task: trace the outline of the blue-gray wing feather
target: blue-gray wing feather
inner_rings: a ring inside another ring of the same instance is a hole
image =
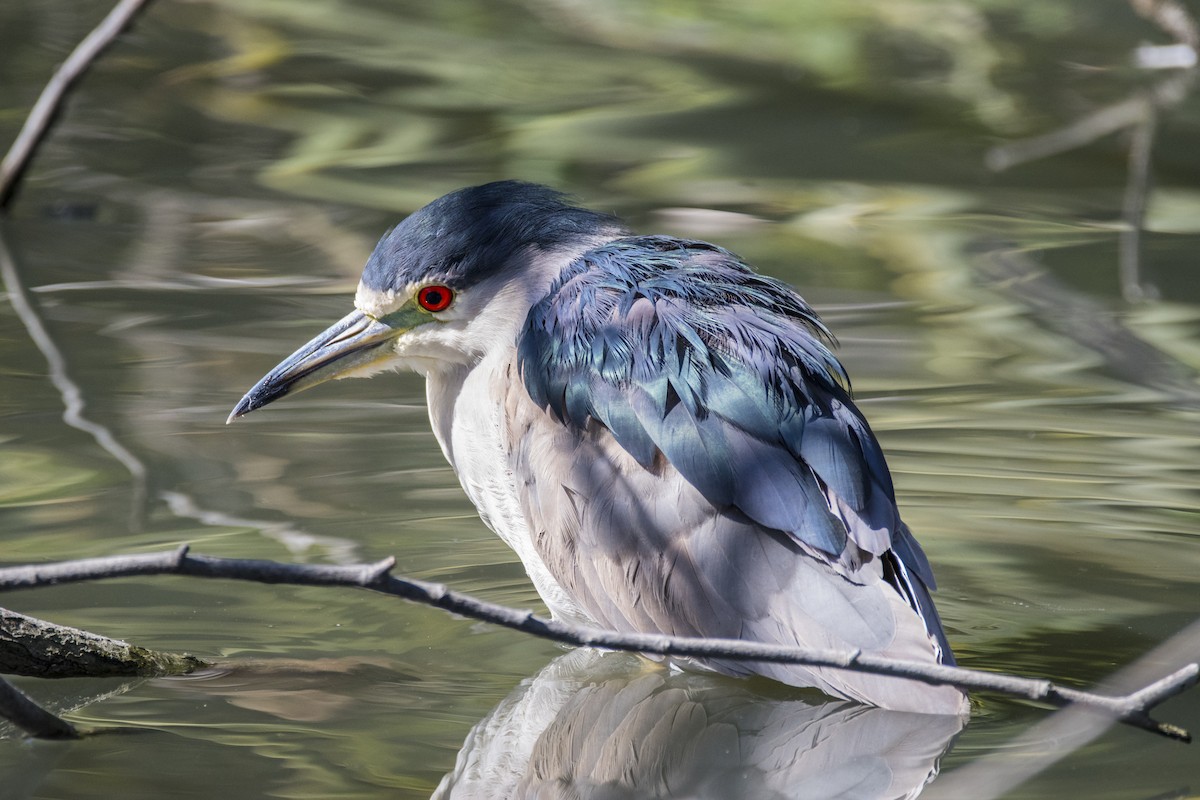
[[[850,398],[847,375],[829,347],[831,337],[812,309],[789,286],[753,272],[730,252],[706,243],[663,237],[631,237],[607,243],[575,260],[531,311],[519,342],[518,359],[524,384],[532,400],[567,425],[583,431],[593,420],[606,428],[624,450],[649,471],[663,458],[714,507],[737,513],[765,528],[781,532],[843,568],[863,554],[898,559],[902,568],[891,570],[890,582],[908,577],[912,587],[897,587],[928,622],[927,611],[934,614],[930,633],[942,637],[926,588],[935,585],[925,556],[898,517],[890,475],[877,441]]]

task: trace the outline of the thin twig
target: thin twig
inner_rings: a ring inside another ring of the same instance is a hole
[[[7,209],[21,178],[59,110],[66,94],[92,63],[133,21],[137,15],[151,0],[121,0],[105,18],[75,49],[55,73],[43,90],[16,139],[0,165],[0,214]]]
[[[1150,293],[1141,281],[1141,243],[1151,179],[1151,167],[1153,146],[1159,112],[1153,104],[1147,104],[1146,116],[1132,128],[1128,169],[1128,177],[1123,202],[1122,216],[1124,223],[1119,235],[1119,273],[1122,292],[1126,301],[1131,303],[1145,300]]]
[[[725,639],[708,639],[625,633],[572,625],[536,616],[531,612],[489,603],[438,584],[392,576],[393,557],[371,564],[342,566],[291,564],[262,560],[231,559],[189,554],[185,546],[170,552],[88,559],[0,569],[0,590],[38,587],[70,582],[137,575],[174,574],[286,584],[360,587],[437,607],[444,610],[563,643],[668,656],[726,658],[838,668],[970,689],[997,691],[1061,707],[1075,703],[1108,715],[1122,722],[1181,741],[1190,741],[1190,735],[1183,729],[1151,719],[1148,712],[1155,704],[1196,684],[1200,666],[1192,663],[1149,687],[1125,696],[1106,696],[1062,686],[1049,681],[926,663],[894,660],[866,653],[812,650]]]
[[[59,739],[72,739],[79,738],[79,734],[73,725],[39,706],[9,682],[0,677],[0,716],[9,720],[28,734],[36,738]]]

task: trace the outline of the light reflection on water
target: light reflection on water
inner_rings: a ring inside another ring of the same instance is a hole
[[[708,42],[719,56],[674,58],[595,44],[615,33],[592,29],[585,77],[539,84],[578,44],[555,24],[498,20],[463,2],[441,22],[414,8],[381,12],[350,3],[335,24],[318,4],[162,7],[143,39],[116,53],[69,114],[4,232],[35,303],[95,419],[146,466],[146,505],[140,505],[128,472],[85,433],[66,427],[44,362],[7,306],[0,310],[0,511],[5,562],[167,549],[183,542],[212,555],[341,562],[397,556],[397,570],[524,608],[539,603],[515,558],[479,523],[429,434],[420,380],[406,375],[325,387],[230,428],[222,424],[230,406],[263,371],[346,310],[359,264],[396,214],[460,183],[512,175],[551,181],[632,218],[637,227],[711,238],[800,287],[834,326],[860,398],[889,455],[906,519],[931,554],[941,585],[938,603],[964,665],[1093,683],[1195,619],[1200,438],[1194,390],[1198,357],[1192,235],[1152,239],[1153,270],[1172,301],[1129,310],[1115,299],[1113,234],[1093,222],[1118,199],[1124,165],[1108,150],[1046,163],[1037,175],[980,177],[981,131],[949,110],[936,122],[919,118],[900,68],[892,98],[851,82],[842,94],[796,77],[798,68],[843,76],[831,51],[786,70],[746,60],[741,40]],[[39,590],[12,597],[16,609],[145,644],[243,664],[229,675],[131,685],[77,712],[77,720],[139,730],[64,747],[0,748],[0,773],[22,775],[20,796],[226,796],[429,796],[480,722],[493,719],[559,663],[560,648],[362,592],[158,579]],[[1120,729],[1029,786],[1024,796],[1146,797],[1200,781],[1186,749]],[[947,771],[1001,745],[1043,712],[986,695],[942,766]],[[1055,282],[1024,294],[988,258],[1012,248],[1032,251]],[[496,71],[451,55],[476,51],[489,25],[510,36],[498,60],[511,66],[500,89],[476,82]],[[1088,315],[1117,323],[1125,351],[1075,328],[1049,299],[1085,302]],[[1188,694],[1160,713],[1200,730],[1200,699]],[[32,684],[29,690],[71,708],[88,687]],[[1155,213],[1177,226],[1195,192],[1182,186]],[[723,696],[701,678],[668,676],[663,689]],[[228,52],[260,55],[282,42],[284,51],[257,68],[218,60]],[[35,88],[49,58],[19,50],[32,64],[22,85]],[[987,80],[955,44],[946,51],[973,81]],[[971,90],[954,90],[1002,106],[1008,89]],[[946,34],[995,53],[965,25]],[[847,27],[841,46],[850,54],[863,31]],[[489,19],[476,31],[460,27],[468,12]],[[58,4],[45,3],[47,19],[71,19]],[[735,705],[745,688],[735,683],[722,701]],[[821,31],[849,24],[833,11]],[[760,705],[787,704],[764,690]]]

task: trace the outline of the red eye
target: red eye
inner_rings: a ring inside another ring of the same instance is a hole
[[[424,309],[431,312],[440,312],[449,307],[454,297],[454,291],[445,285],[430,285],[421,288],[417,294],[417,302]]]

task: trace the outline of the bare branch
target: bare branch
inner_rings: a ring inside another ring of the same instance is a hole
[[[79,44],[46,85],[16,139],[0,165],[0,214],[7,209],[20,179],[58,111],[66,94],[92,63],[132,22],[149,0],[121,0],[97,27]]]
[[[1003,171],[1021,164],[1042,159],[1081,147],[1105,136],[1142,123],[1157,110],[1165,109],[1176,105],[1186,97],[1196,76],[1195,70],[1183,70],[1125,99],[1104,107],[1052,132],[1010,142],[990,149],[985,156],[986,166],[994,171]]]
[[[372,564],[342,566],[291,564],[262,560],[231,559],[189,554],[186,546],[171,552],[99,558],[0,569],[0,590],[26,588],[78,581],[152,574],[174,574],[286,584],[359,587],[427,604],[458,614],[563,643],[661,655],[747,660],[829,667],[917,680],[932,684],[950,684],[966,689],[996,691],[1060,707],[1075,703],[1108,715],[1122,722],[1181,741],[1191,741],[1187,731],[1150,719],[1149,710],[1157,703],[1196,684],[1200,666],[1193,663],[1155,683],[1130,695],[1111,697],[1074,689],[1048,681],[919,662],[898,661],[866,653],[803,649],[727,639],[708,639],[625,633],[571,625],[540,617],[530,612],[489,603],[437,584],[390,575],[395,559],[388,558]]]
[[[6,718],[30,735],[37,738],[60,739],[72,739],[79,738],[79,733],[70,723],[41,708],[23,693],[0,676],[0,717]]]

